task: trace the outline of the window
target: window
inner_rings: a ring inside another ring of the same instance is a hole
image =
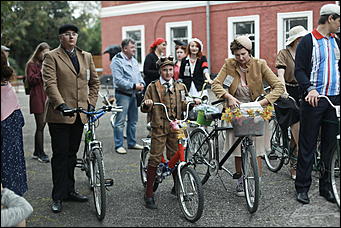
[[[144,70],[143,69],[143,64],[145,57],[145,46],[144,29],[144,25],[140,25],[142,26],[130,26],[122,27],[122,39],[130,38],[136,41],[136,53],[135,57],[137,60],[139,64],[140,71]]]
[[[299,25],[301,25],[310,32],[310,30],[311,32],[313,27],[312,16],[312,11],[303,11],[301,12],[279,13],[277,14],[278,26],[278,35],[277,52],[278,52],[282,49],[286,48],[285,43],[289,35],[289,30],[293,27]]]
[[[167,55],[171,55],[175,57],[176,57],[175,50],[175,46],[174,40],[180,40],[185,42],[188,43],[188,40],[192,38],[192,22],[190,21],[184,21],[180,22],[176,22],[166,23],[166,32],[167,50],[166,48]]]
[[[251,16],[229,17],[228,20],[228,41],[227,39],[228,46],[227,44],[228,50],[228,56],[231,57],[233,56],[229,48],[231,42],[237,37],[243,35],[245,35],[249,37],[252,43],[252,48],[253,46],[251,53],[253,57],[259,58],[259,15],[251,15]]]

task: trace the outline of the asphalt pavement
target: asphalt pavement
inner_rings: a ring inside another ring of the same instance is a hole
[[[29,98],[20,87],[17,93],[25,119],[24,136],[24,145],[29,189],[25,196],[35,210],[27,221],[27,226],[32,227],[129,227],[136,226],[147,227],[199,227],[244,226],[284,227],[288,226],[321,227],[340,227],[340,211],[336,204],[328,203],[318,192],[318,180],[315,175],[309,193],[311,204],[303,205],[296,201],[295,194],[294,181],[290,179],[288,167],[284,167],[277,173],[269,172],[263,160],[263,173],[261,189],[262,193],[258,210],[252,214],[247,211],[245,198],[234,195],[236,181],[224,173],[219,172],[219,175],[210,178],[204,186],[205,205],[202,217],[194,224],[187,222],[181,212],[176,197],[170,194],[170,190],[173,184],[171,176],[160,185],[155,195],[158,210],[150,210],[145,208],[143,198],[144,191],[139,172],[139,162],[140,150],[129,150],[126,155],[117,154],[114,150],[113,133],[109,120],[110,113],[99,120],[97,131],[97,138],[103,142],[106,177],[114,178],[114,184],[107,193],[107,209],[105,219],[101,222],[97,220],[91,192],[85,173],[76,168],[76,189],[81,193],[89,196],[89,202],[82,203],[70,202],[63,202],[63,212],[55,214],[50,210],[52,182],[51,175],[51,163],[41,163],[33,159],[35,123],[33,114],[29,114]],[[142,144],[141,138],[147,136],[146,123],[146,115],[139,111],[139,120],[137,128],[137,140]],[[51,159],[52,153],[50,136],[46,125],[44,136],[44,145],[45,151]],[[228,166],[233,172],[233,158],[226,161]],[[78,157],[82,156],[83,142],[79,150]],[[100,98],[97,107],[101,105]]]

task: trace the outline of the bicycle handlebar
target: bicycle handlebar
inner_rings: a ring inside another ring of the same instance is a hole
[[[329,97],[328,97],[324,95],[320,95],[317,97],[321,98],[325,98],[332,107],[336,110],[336,114],[339,119],[340,116],[340,105],[335,105],[330,101]]]
[[[65,113],[73,113],[71,114],[78,113],[83,113],[92,116],[99,114],[104,111],[105,112],[121,112],[123,111],[123,107],[121,106],[114,107],[112,106],[103,106],[97,110],[93,111],[90,112],[85,110],[81,107],[63,111]]]
[[[168,111],[166,106],[162,103],[155,102],[155,103],[152,104],[154,105],[158,105],[163,107],[165,111],[166,115],[167,118],[169,122],[173,122],[172,121],[169,117]],[[191,101],[187,103],[186,110],[186,116],[183,120],[179,120],[182,121],[182,122],[187,120],[189,111],[189,106],[190,104],[194,104],[194,101]]]

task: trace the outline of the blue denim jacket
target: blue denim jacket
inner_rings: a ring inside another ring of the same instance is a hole
[[[110,66],[112,71],[113,80],[113,84],[114,88],[129,94],[133,94],[134,92],[133,88],[134,84],[139,83],[143,83],[141,84],[145,85],[145,83],[139,70],[139,66],[137,61],[133,56],[131,61],[128,61],[121,51],[120,52],[112,58],[112,61]]]

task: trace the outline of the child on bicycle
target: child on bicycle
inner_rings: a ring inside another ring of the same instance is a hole
[[[153,194],[153,187],[156,175],[156,171],[163,155],[163,152],[166,147],[166,153],[168,161],[178,150],[178,143],[177,132],[171,129],[170,124],[167,118],[163,107],[159,106],[153,106],[154,102],[163,103],[167,108],[170,119],[182,119],[182,114],[186,109],[188,92],[185,85],[178,81],[174,81],[173,77],[174,73],[174,66],[173,57],[169,56],[170,57],[162,57],[158,60],[157,65],[160,74],[160,78],[150,83],[147,88],[144,99],[141,105],[141,111],[145,113],[150,113],[151,127],[151,146],[150,155],[147,168],[147,179],[146,190],[144,198],[146,204],[145,206],[150,209],[157,209]],[[176,176],[176,172],[172,172],[173,178],[175,184]],[[171,194],[175,195],[175,189],[174,185],[172,189]]]

